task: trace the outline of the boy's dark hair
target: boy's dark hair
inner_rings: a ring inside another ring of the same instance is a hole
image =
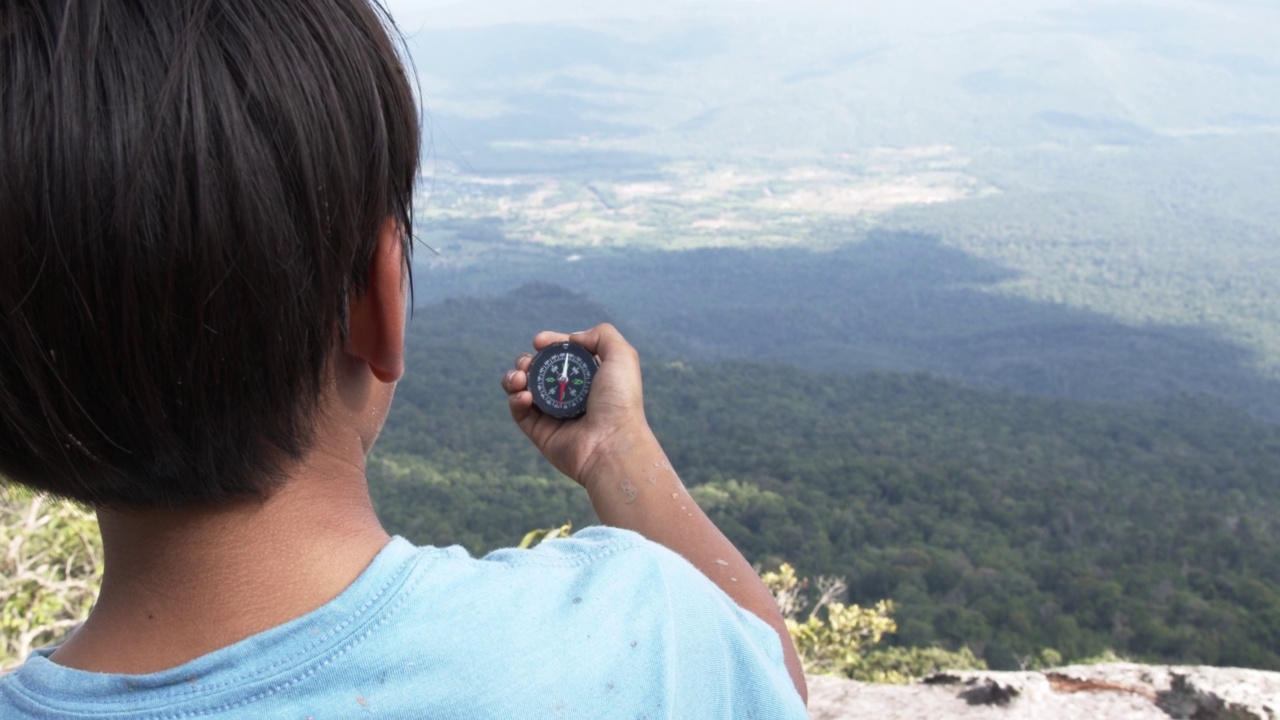
[[[346,302],[365,291],[379,230],[389,216],[400,223],[406,263],[418,151],[418,108],[387,28],[386,12],[364,0],[0,0],[0,473],[27,485],[94,505],[125,508],[210,506],[238,498],[263,497],[276,485],[284,463],[307,452],[329,358],[346,331]]]

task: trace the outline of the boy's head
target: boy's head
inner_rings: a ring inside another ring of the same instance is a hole
[[[285,462],[308,451],[328,363],[345,334],[347,301],[363,293],[379,230],[390,217],[402,227],[407,259],[411,196],[418,158],[418,108],[379,9],[354,0],[0,0],[0,463],[0,475],[92,504],[121,507],[205,506],[269,492]]]

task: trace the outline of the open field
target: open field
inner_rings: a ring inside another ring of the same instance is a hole
[[[832,220],[868,222],[898,208],[939,204],[989,196],[999,192],[965,171],[970,160],[952,148],[946,146],[900,150],[882,149],[840,156],[822,164],[744,166],[690,162],[668,164],[650,177],[583,179],[536,175],[494,176],[459,172],[453,167],[437,173],[420,197],[416,213],[425,228],[455,228],[458,243],[484,242],[486,235],[467,231],[466,225],[482,217],[510,241],[564,248],[621,247],[651,250],[683,250],[712,247],[763,247],[831,245],[814,236],[814,229]]]

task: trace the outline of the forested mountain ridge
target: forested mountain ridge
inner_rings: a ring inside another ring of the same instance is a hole
[[[1260,358],[1216,329],[1183,323],[1130,322],[1062,304],[1001,293],[1002,286],[1026,280],[1015,271],[945,244],[936,235],[830,227],[826,236],[846,243],[823,249],[794,247],[762,249],[714,248],[673,252],[622,251],[587,253],[569,263],[561,256],[530,254],[456,270],[420,270],[416,278],[428,298],[443,293],[487,294],[520,285],[528,277],[551,278],[600,302],[679,357],[706,360],[759,359],[823,371],[924,371],[980,387],[1079,400],[1145,401],[1180,393],[1216,395],[1271,420],[1280,420],[1280,381],[1259,367]]]
[[[928,375],[819,373],[765,362],[681,363],[632,333],[645,361],[647,411],[674,464],[705,508],[754,562],[792,561],[803,574],[844,574],[855,601],[896,600],[902,645],[970,645],[997,668],[1049,646],[1071,661],[1110,648],[1144,659],[1280,669],[1280,430],[1213,400],[1182,397],[1141,405],[1088,404],[972,390]],[[417,309],[409,331],[409,370],[370,469],[375,501],[390,528],[420,542],[463,543],[476,552],[517,541],[524,530],[572,519],[579,526],[592,520],[583,492],[543,462],[509,421],[497,378],[538,329],[583,329],[607,316],[584,297],[544,284],[485,300],[456,300]]]

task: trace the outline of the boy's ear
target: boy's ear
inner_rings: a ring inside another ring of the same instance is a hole
[[[402,229],[396,219],[388,217],[381,227],[371,262],[368,286],[363,296],[350,298],[348,318],[348,353],[366,362],[377,379],[386,383],[395,382],[402,376],[404,368],[404,336],[407,293],[407,269],[404,265],[401,238]]]

